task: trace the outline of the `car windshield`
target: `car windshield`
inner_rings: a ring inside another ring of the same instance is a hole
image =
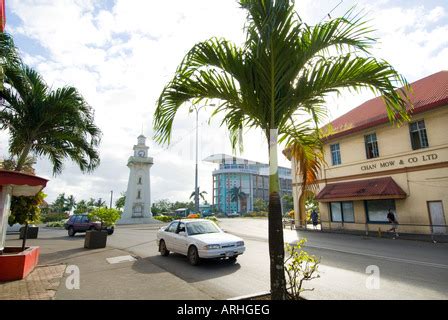
[[[215,223],[202,221],[203,222],[191,222],[186,225],[187,229],[188,235],[194,235],[212,233],[219,233],[220,231],[216,225],[214,224]]]

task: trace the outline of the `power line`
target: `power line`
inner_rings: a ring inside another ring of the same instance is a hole
[[[332,19],[331,14],[331,13],[343,3],[343,0],[341,0],[337,5],[322,18],[319,23],[323,22],[322,21],[328,17],[330,19]]]

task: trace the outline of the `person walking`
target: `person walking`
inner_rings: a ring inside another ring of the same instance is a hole
[[[394,214],[390,208],[388,211],[387,218],[392,227],[387,231],[392,232],[396,233],[394,234],[396,235],[392,238],[395,239],[399,236],[398,231],[397,233],[398,226],[398,222]]]
[[[318,219],[318,214],[316,210],[314,208],[310,216],[312,221],[313,227],[315,229],[317,229]]]

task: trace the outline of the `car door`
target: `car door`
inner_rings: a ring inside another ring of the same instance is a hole
[[[73,223],[72,225],[75,232],[79,232],[82,231],[82,217],[84,217],[80,215],[76,215],[73,221]]]
[[[176,252],[174,244],[174,235],[177,229],[179,221],[174,221],[163,231],[163,235],[162,237],[168,250],[175,252]]]
[[[87,216],[83,215],[81,218],[79,226],[80,231],[82,231],[83,232],[88,230],[90,226],[90,222]]]
[[[179,222],[176,232],[173,234],[174,244],[176,252],[186,255],[187,253],[188,238],[186,232],[186,227],[184,222]],[[183,232],[183,234],[180,233]]]

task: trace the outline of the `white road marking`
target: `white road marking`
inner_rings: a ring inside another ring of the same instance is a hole
[[[131,262],[136,261],[136,259],[130,255],[125,255],[127,256],[119,256],[110,258],[106,258],[109,264],[113,264],[125,262]]]

